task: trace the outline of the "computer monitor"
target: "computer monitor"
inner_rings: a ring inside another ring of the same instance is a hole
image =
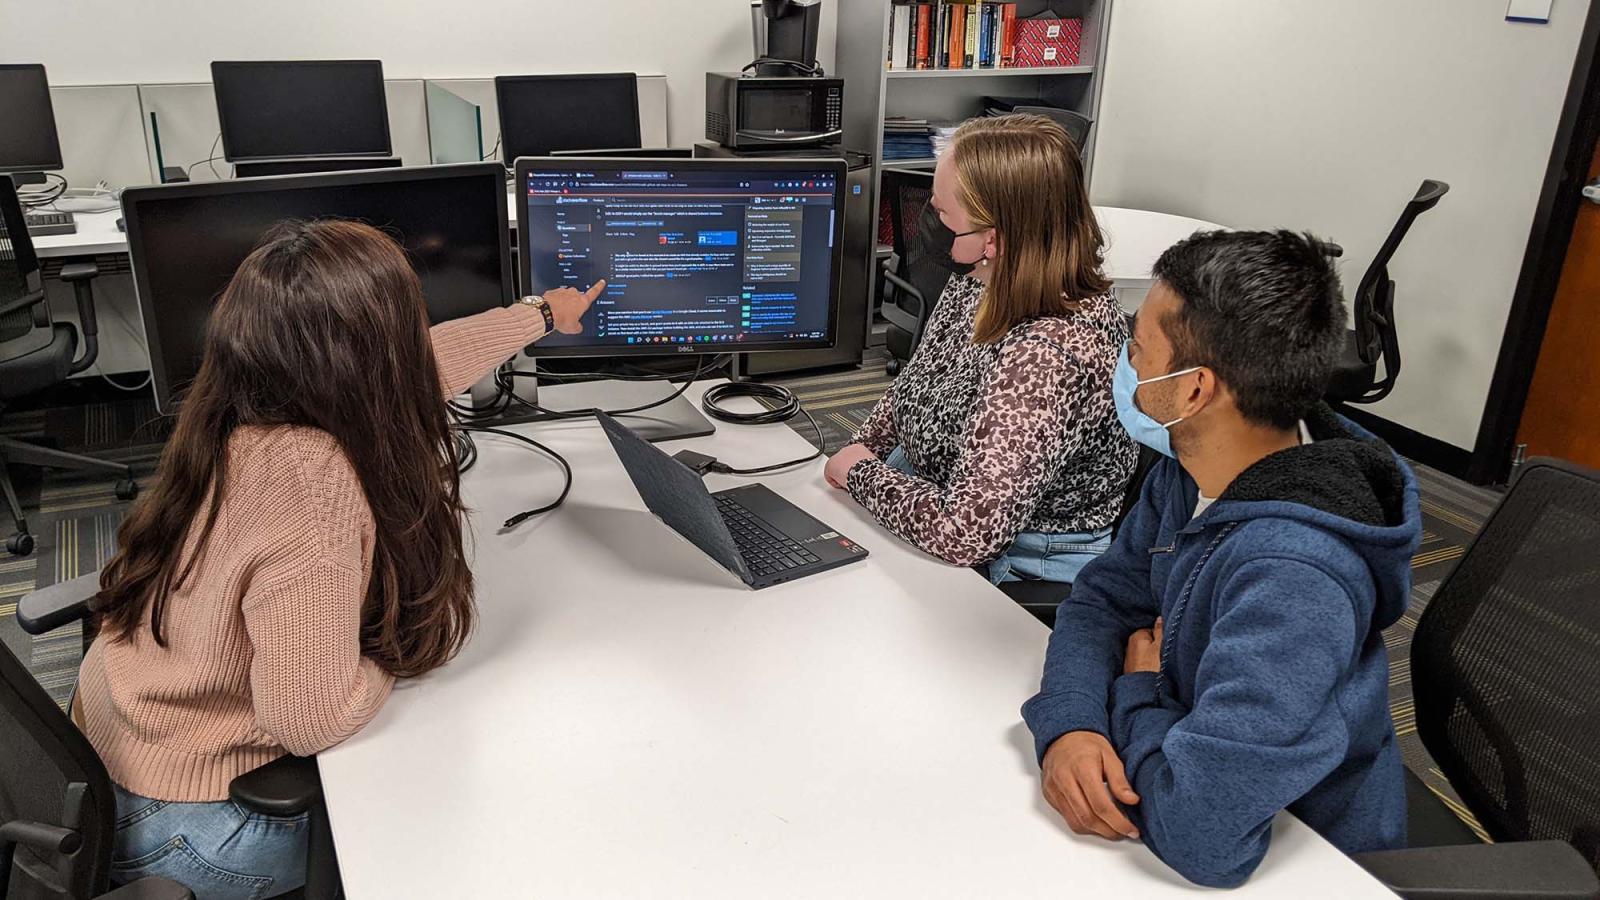
[[[694,156],[693,148],[603,148],[583,150],[553,150],[549,155],[553,157],[571,157],[575,156],[641,159],[688,159]]]
[[[641,144],[636,75],[632,73],[607,74],[500,76],[495,81],[502,153],[507,169],[521,156],[545,156],[554,151],[639,148]]]
[[[127,188],[122,202],[136,290],[148,346],[157,405],[165,413],[176,411],[178,395],[198,371],[205,328],[213,304],[267,228],[284,219],[349,218],[371,223],[393,234],[407,250],[419,274],[432,323],[459,318],[510,302],[512,283],[503,167],[492,162]]]
[[[307,156],[391,155],[391,142],[381,61],[374,60],[335,60],[327,61],[221,61],[210,64],[225,159],[229,162]]]
[[[520,159],[516,168],[521,293],[534,294],[562,286],[583,288],[603,278],[608,285],[585,317],[582,335],[550,335],[528,352],[537,357],[650,355],[824,349],[836,342],[846,166],[841,159],[725,159],[645,160],[582,158]]]
[[[58,170],[64,167],[45,67],[37,64],[0,64],[0,140],[0,173],[33,173]],[[19,183],[35,180],[19,178]]]
[[[300,174],[308,174],[400,167],[404,164],[400,157],[313,157],[240,162],[234,166],[234,175],[238,178],[248,178]]]

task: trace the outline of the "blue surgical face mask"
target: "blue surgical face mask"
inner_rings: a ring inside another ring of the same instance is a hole
[[[1130,364],[1128,346],[1126,341],[1120,351],[1113,379],[1112,390],[1118,418],[1131,437],[1136,441],[1155,450],[1168,457],[1176,458],[1171,446],[1169,429],[1183,420],[1182,416],[1164,424],[1148,416],[1137,407],[1135,396],[1138,387],[1196,371],[1201,367],[1194,367],[1139,381],[1137,372]]]

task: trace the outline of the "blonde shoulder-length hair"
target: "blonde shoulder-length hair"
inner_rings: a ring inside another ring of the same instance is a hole
[[[970,120],[957,129],[949,152],[963,203],[975,228],[994,228],[1001,251],[977,316],[974,341],[987,344],[1000,340],[1017,324],[1035,317],[1066,314],[1075,311],[1081,301],[1108,292],[1111,283],[1102,272],[1104,238],[1090,204],[1079,153],[1064,129],[1054,121],[1038,115],[1016,114]]]

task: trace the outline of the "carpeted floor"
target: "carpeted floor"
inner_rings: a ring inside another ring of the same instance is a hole
[[[15,602],[26,592],[95,570],[113,553],[115,531],[128,506],[113,497],[113,480],[102,476],[52,472],[44,474],[20,469],[18,481],[39,548],[31,558],[18,559],[0,553],[0,639],[30,668],[58,701],[64,703],[73,685],[80,656],[80,634],[75,627],[37,639],[25,635],[14,623]],[[1416,737],[1409,665],[1409,646],[1419,615],[1496,503],[1497,495],[1418,465],[1425,530],[1423,546],[1413,561],[1414,583],[1409,611],[1385,635],[1390,657],[1391,709],[1407,765],[1477,829]],[[62,448],[130,462],[147,484],[169,426],[146,396],[8,414],[0,424],[0,433],[16,437],[46,435]],[[861,368],[782,380],[795,391],[823,428],[826,448],[836,451],[863,420],[888,384],[881,347],[876,347]],[[810,440],[815,436],[803,421],[796,430]]]

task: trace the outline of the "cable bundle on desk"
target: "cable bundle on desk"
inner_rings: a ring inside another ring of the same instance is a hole
[[[704,394],[701,405],[706,414],[719,420],[737,424],[755,425],[785,423],[797,414],[806,416],[817,436],[817,450],[805,457],[759,467],[738,469],[713,459],[706,464],[703,470],[734,475],[752,475],[763,474],[797,466],[819,458],[825,454],[826,441],[820,426],[791,390],[783,386],[756,382],[731,382],[714,386]],[[757,412],[743,413],[726,409],[719,404],[725,399],[740,396],[776,401],[777,406]]]

